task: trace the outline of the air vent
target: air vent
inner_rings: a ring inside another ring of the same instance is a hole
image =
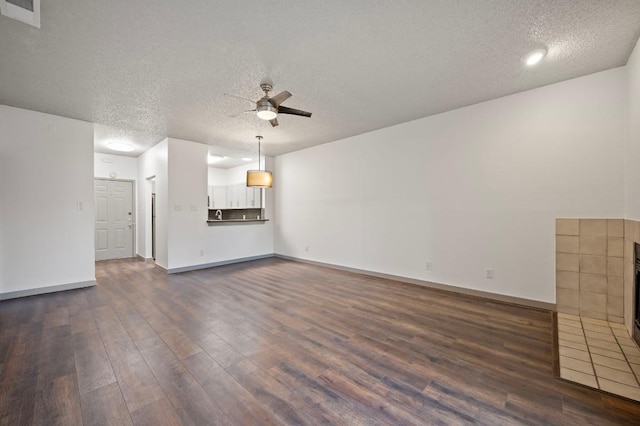
[[[40,28],[40,0],[0,0],[0,13],[5,16],[33,26],[39,28]]]

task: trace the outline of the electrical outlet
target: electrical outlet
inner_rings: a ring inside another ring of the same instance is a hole
[[[433,270],[433,266],[432,262],[428,261],[425,263],[425,267],[427,271],[431,271]]]
[[[304,250],[305,252],[309,252],[309,246],[305,246]]]
[[[493,279],[494,277],[494,269],[492,268],[486,268],[485,271],[485,275],[487,279]]]
[[[204,256],[204,250],[200,250],[200,256]]]

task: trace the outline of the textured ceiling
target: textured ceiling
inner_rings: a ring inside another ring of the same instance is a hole
[[[399,1],[377,0],[323,1],[298,0],[266,2],[232,1],[119,0],[105,1],[67,0],[41,2],[41,30],[0,16],[0,103],[103,124],[96,130],[97,144],[115,135],[134,140],[139,149],[132,156],[166,136],[206,143],[216,152],[255,152],[255,134],[264,135],[263,149],[268,155],[275,155],[315,145],[625,64],[640,33],[640,0],[439,0]],[[260,82],[273,82],[274,94],[286,89],[294,95],[283,105],[313,112],[312,118],[279,115],[280,126],[276,128],[248,113],[231,119],[232,114],[253,107],[248,102],[223,96],[225,92],[252,99],[260,98]],[[528,51],[545,45],[550,53],[536,68],[526,69],[519,59]]]

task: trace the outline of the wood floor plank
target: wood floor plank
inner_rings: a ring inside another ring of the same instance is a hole
[[[110,384],[90,391],[80,395],[83,420],[84,425],[93,425],[97,426],[108,425],[120,425],[124,426],[132,424],[131,418],[118,384],[114,382]]]
[[[295,401],[294,390],[285,386],[247,360],[240,362],[227,370],[235,380],[256,397],[261,404],[283,423],[299,425],[324,424],[330,423],[328,418],[317,416],[309,416],[307,412],[302,412],[295,408]],[[313,407],[308,407],[310,412],[315,411]]]
[[[73,340],[75,351],[75,362],[78,381],[79,392],[82,394],[116,382],[116,378],[104,347],[103,341],[97,329],[90,331],[84,331],[73,335]]]
[[[43,384],[38,390],[36,394],[33,421],[33,425],[77,425],[83,423],[80,401],[80,396],[77,387],[77,382],[75,374],[67,374],[69,375],[59,376]]]
[[[177,415],[183,422],[197,424],[215,424],[228,425],[232,424],[217,404],[213,401],[199,384],[161,339],[157,338],[154,342],[147,342],[142,346],[141,353],[174,408]]]
[[[549,312],[276,258],[170,275],[149,263],[130,260],[97,262],[95,287],[0,302],[0,424],[123,424],[146,425],[215,424],[332,424],[367,425],[480,424],[486,425],[571,424],[624,425],[640,424],[640,404],[554,378],[553,323]]]
[[[175,412],[175,411],[167,399],[163,397],[163,398],[135,411],[131,412],[132,421],[135,426],[156,426],[160,425],[165,426],[179,426],[183,424]]]
[[[211,398],[218,403],[223,411],[233,424],[258,424],[262,425],[281,424],[279,420],[261,405],[259,401],[236,381],[206,353],[200,352],[184,360],[184,364]]]
[[[424,416],[417,416],[406,409],[406,407],[395,404],[373,391],[370,387],[371,378],[361,379],[367,375],[362,374],[354,375],[350,375],[332,370],[328,370],[319,377],[319,381],[332,391],[355,404],[358,409],[358,411],[368,416],[388,424],[419,424],[424,422]]]
[[[76,374],[75,353],[70,325],[64,325],[57,327],[43,329],[41,340],[39,347],[38,362],[38,389],[41,389],[57,378],[61,377],[65,377]]]
[[[316,406],[320,408],[324,417],[330,420],[332,424],[367,425],[379,424],[378,420],[368,416],[353,408],[343,397],[336,393],[326,386],[315,377],[307,375],[304,371],[297,369],[294,365],[284,362],[269,370],[269,374],[281,383],[291,389],[295,389],[296,393],[304,403],[303,407],[294,406],[302,411],[305,406]]]
[[[38,376],[39,347],[41,342],[42,322],[28,323],[10,330],[12,338],[4,359],[2,371],[0,378],[0,424],[12,425],[17,424],[32,424]]]
[[[130,412],[136,411],[148,405],[165,397],[164,393],[148,366],[116,314],[110,307],[100,307],[93,312],[118,383]]]

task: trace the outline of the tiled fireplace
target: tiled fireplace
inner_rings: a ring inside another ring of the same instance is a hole
[[[635,318],[636,276],[636,244],[640,239],[640,222],[620,219],[597,219],[561,218],[556,220],[556,303],[558,314],[558,335],[559,373],[561,378],[570,381],[635,400],[640,402],[640,350],[632,338],[633,332],[632,323]]]
[[[635,272],[634,265],[635,260],[634,243],[640,241],[640,222],[620,219],[560,218],[556,220],[556,302],[558,312],[609,321],[615,323],[624,323],[630,334],[633,313],[633,305]]]

